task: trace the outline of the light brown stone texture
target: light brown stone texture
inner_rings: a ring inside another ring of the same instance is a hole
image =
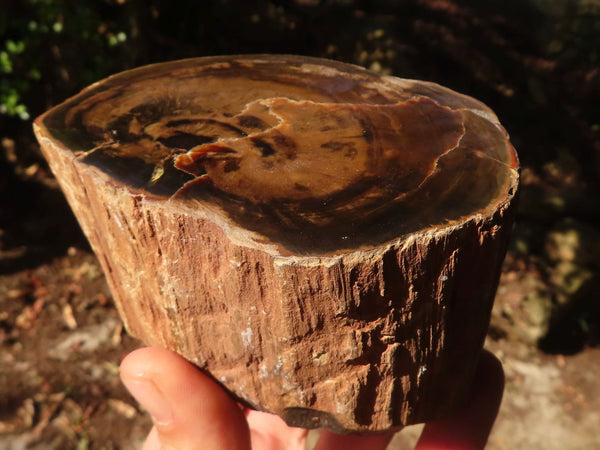
[[[304,57],[256,55],[194,59],[150,66],[119,74],[96,84],[37,119],[35,130],[44,152],[103,267],[127,330],[147,344],[171,348],[208,372],[245,405],[282,415],[290,425],[330,428],[337,431],[379,431],[440,417],[458,404],[470,382],[484,338],[513,217],[518,178],[518,159],[494,113],[476,100],[431,83],[386,77],[346,64]]]

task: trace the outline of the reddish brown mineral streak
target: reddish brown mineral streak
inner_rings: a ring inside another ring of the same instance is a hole
[[[511,167],[503,188],[484,212],[468,212],[463,219],[415,230],[410,233],[360,248],[306,255],[278,251],[266,236],[258,239],[255,231],[248,232],[209,209],[200,214],[190,203],[150,196],[131,188],[78,157],[45,129],[43,120],[36,121],[36,132],[45,154],[102,265],[127,330],[147,344],[171,348],[210,373],[238,399],[253,408],[279,413],[289,424],[306,427],[326,426],[337,431],[379,431],[429,420],[443,415],[458,404],[470,381],[484,339],[513,215],[517,176],[512,172],[517,166],[515,152],[498,153],[496,167]],[[476,118],[468,118],[477,133],[489,133]],[[462,143],[475,139],[469,133],[462,135]],[[223,147],[232,144],[226,139],[214,145]],[[463,104],[471,100],[455,94]],[[425,82],[420,89],[431,89]]]

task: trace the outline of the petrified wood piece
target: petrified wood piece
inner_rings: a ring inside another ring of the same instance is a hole
[[[378,431],[436,418],[456,406],[471,378],[485,335],[512,219],[519,171],[516,153],[493,112],[476,100],[431,83],[382,76],[354,66],[304,57],[259,55],[194,59],[150,66],[115,75],[92,86],[38,118],[34,127],[44,152],[103,267],[128,331],[148,344],[171,348],[213,375],[243,404],[282,415],[290,424],[306,427],[326,426],[337,431]]]

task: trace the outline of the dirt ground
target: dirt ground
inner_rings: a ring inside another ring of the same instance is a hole
[[[240,41],[210,41],[208,33],[222,33],[223,22],[198,30],[201,50],[181,46],[181,41],[153,33],[156,58],[168,59],[203,54],[265,51],[330,57],[360,64],[384,73],[436,81],[475,96],[492,106],[509,132],[523,163],[519,212],[510,249],[504,265],[486,345],[504,364],[507,381],[503,404],[487,448],[494,450],[600,449],[600,225],[597,214],[600,209],[600,125],[596,114],[600,97],[600,74],[597,63],[599,4],[593,0],[479,2],[442,0],[414,0],[398,14],[398,1],[353,1],[319,2],[332,7],[316,10],[312,1],[288,1],[285,8],[266,1],[264,11],[240,14],[240,23],[234,23]],[[0,450],[39,449],[138,449],[151,423],[118,381],[118,366],[124,355],[142,344],[128,336],[120,321],[99,265],[35,144],[30,123],[0,118]],[[415,425],[398,434],[389,448],[393,450],[410,449],[421,428]],[[539,22],[532,4],[569,6]],[[57,73],[74,73],[65,56]],[[596,8],[594,15],[579,14],[578,4]],[[330,25],[335,19],[347,25],[339,29]]]

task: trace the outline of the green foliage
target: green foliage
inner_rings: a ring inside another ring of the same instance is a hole
[[[75,0],[8,0],[0,12],[0,114],[19,117],[24,120],[56,101],[126,65],[124,46],[128,40],[127,17],[123,12],[124,6],[108,0],[95,0],[83,2]]]
[[[30,116],[25,105],[20,102],[20,96],[16,89],[10,87],[6,88],[4,81],[0,86],[0,113],[9,115],[10,116],[17,116],[23,120],[28,120]]]
[[[20,102],[19,88],[26,87],[22,81],[10,84],[8,75],[13,73],[14,65],[13,60],[25,52],[25,41],[15,41],[10,39],[5,41],[4,48],[0,53],[0,71],[3,75],[0,85],[0,113],[12,116],[17,116],[26,121],[29,117],[26,106]],[[35,73],[39,76],[39,71]]]

